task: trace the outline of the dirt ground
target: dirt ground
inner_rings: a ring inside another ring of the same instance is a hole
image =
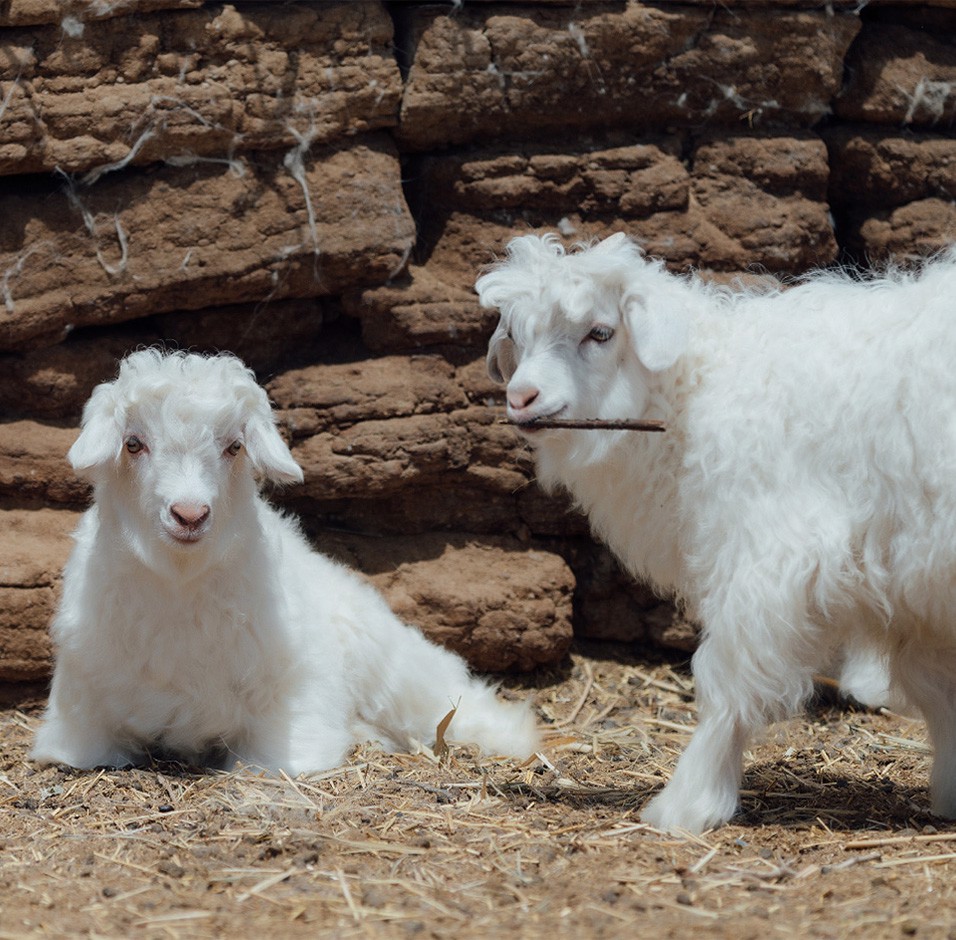
[[[671,769],[693,723],[692,682],[684,667],[603,645],[577,649],[565,670],[536,678],[532,693],[551,736],[541,756],[524,763],[483,759],[457,748],[441,762],[430,753],[392,756],[366,745],[346,767],[303,779],[268,779],[247,770],[229,774],[197,773],[173,764],[133,770],[80,772],[34,766],[25,758],[39,709],[28,705],[0,712],[0,938],[39,937],[344,937],[690,937],[956,937],[956,829],[928,814],[926,786],[929,757],[922,723],[893,715],[818,704],[805,718],[774,727],[748,754],[742,812],[731,825],[697,838],[657,833],[638,822],[638,809]]]

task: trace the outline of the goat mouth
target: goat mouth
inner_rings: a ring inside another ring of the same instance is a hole
[[[511,420],[516,429],[521,433],[527,435],[534,435],[541,434],[553,429],[547,427],[546,422],[560,418],[565,415],[567,408],[562,407],[552,412],[535,416],[524,420],[513,418]],[[539,422],[544,425],[539,427]]]
[[[188,546],[194,545],[204,538],[206,531],[178,530],[165,528],[166,533],[172,541],[179,545]]]

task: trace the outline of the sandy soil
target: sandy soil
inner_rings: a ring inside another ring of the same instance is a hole
[[[956,829],[929,815],[925,785],[929,758],[922,724],[897,716],[818,704],[807,717],[777,726],[750,751],[744,784],[743,811],[733,824],[699,838],[664,835],[638,823],[638,808],[665,778],[693,724],[692,683],[683,667],[600,646],[576,651],[566,670],[537,678],[533,693],[552,734],[542,756],[523,763],[482,759],[461,748],[440,761],[429,753],[394,756],[363,746],[348,766],[307,779],[268,779],[251,772],[203,774],[169,764],[134,770],[81,772],[32,766],[25,756],[39,711],[23,705],[0,712],[0,937],[185,937],[404,937],[689,937],[956,937]]]

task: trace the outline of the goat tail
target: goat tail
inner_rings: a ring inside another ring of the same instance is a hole
[[[454,711],[449,725],[443,736],[448,741],[477,744],[484,753],[521,758],[529,757],[540,748],[540,734],[529,702],[507,702],[498,697],[494,687],[474,677],[468,677],[469,685],[454,703]]]
[[[375,687],[370,707],[364,706],[360,718],[366,736],[399,750],[419,743],[429,745],[448,743],[477,745],[484,754],[525,758],[540,748],[540,736],[530,702],[507,702],[499,697],[494,686],[471,674],[460,657],[430,641],[413,628],[402,625],[400,639],[393,636],[388,650],[382,650],[374,676],[369,677]]]

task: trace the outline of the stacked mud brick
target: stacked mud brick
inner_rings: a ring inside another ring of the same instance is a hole
[[[484,345],[494,323],[470,290],[476,274],[516,231],[559,230],[570,242],[627,230],[678,271],[696,267],[719,276],[790,275],[841,260],[908,259],[956,241],[956,2],[564,2],[382,2],[206,3],[195,0],[8,0],[0,4],[0,681],[42,680],[49,668],[46,630],[72,528],[89,495],[64,462],[86,397],[126,350],[150,343],[238,353],[266,383],[307,483],[274,497],[301,514],[315,542],[369,573],[399,612],[485,669],[525,670],[562,659],[573,634],[691,647],[693,629],[623,574],[560,498],[542,495],[513,433],[499,424],[501,394],[484,375]]]

